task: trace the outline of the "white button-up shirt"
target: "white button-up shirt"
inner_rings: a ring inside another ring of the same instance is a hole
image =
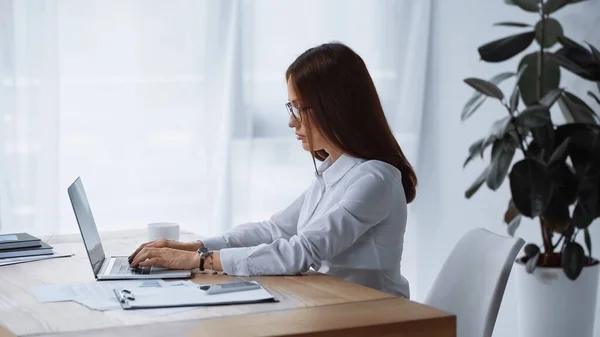
[[[401,262],[407,217],[407,204],[402,184],[400,171],[393,166],[381,161],[360,159],[343,155],[332,164],[328,158],[320,165],[316,179],[308,189],[289,206],[265,221],[241,224],[227,231],[223,235],[203,240],[204,245],[211,250],[220,250],[221,262],[224,272],[230,275],[247,276],[300,274],[312,268],[320,272],[395,295],[409,297],[409,283],[401,274]]]

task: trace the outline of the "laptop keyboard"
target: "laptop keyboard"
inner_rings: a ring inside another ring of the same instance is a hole
[[[111,269],[109,275],[137,275],[141,274],[144,275],[150,274],[151,271],[151,267],[143,267],[131,268],[127,257],[116,257],[114,264]]]

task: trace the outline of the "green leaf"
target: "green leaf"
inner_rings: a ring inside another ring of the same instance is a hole
[[[487,167],[482,173],[473,183],[465,193],[465,198],[469,199],[473,196],[486,180],[487,172]]]
[[[501,90],[494,84],[488,81],[482,79],[476,78],[468,78],[463,81],[481,93],[487,96],[496,98],[502,100],[504,96]]]
[[[593,222],[594,218],[592,215],[587,212],[584,205],[586,201],[581,199],[579,199],[573,211],[572,222],[576,228],[586,228]]]
[[[487,173],[486,182],[488,187],[492,190],[497,190],[503,182],[507,174],[515,152],[515,144],[507,137],[501,139],[497,139],[494,143],[492,149],[492,159]]]
[[[565,90],[559,100],[559,104],[564,116],[567,123],[580,123],[599,124],[595,119],[599,117],[595,113],[586,103],[576,96]]]
[[[563,206],[566,208],[571,205],[577,200],[578,194],[578,182],[572,168],[565,162],[558,162],[548,167],[548,174],[551,180],[552,188],[552,194],[551,199],[559,197],[563,200],[554,200],[555,206],[558,202],[559,206]],[[545,208],[547,212],[550,206]],[[570,214],[567,210],[567,216]],[[552,204],[552,199],[549,203]]]
[[[547,53],[548,57],[558,64],[561,67],[584,79],[589,80],[593,80],[594,76],[593,72],[587,66],[579,64],[578,62],[568,56],[564,48],[552,53]]]
[[[590,234],[588,228],[585,228],[584,231],[584,239],[589,255],[590,258],[592,258],[592,246]]]
[[[590,52],[582,45],[576,42],[568,37],[563,35],[558,38],[558,40],[564,48],[565,48],[573,52],[578,56],[592,56]]]
[[[551,90],[559,87],[560,80],[560,69],[557,63],[546,55],[544,61],[544,69],[542,78],[543,80],[541,88],[541,95],[538,99],[538,76],[537,72],[539,60],[539,52],[535,52],[524,56],[519,65],[519,70],[522,66],[527,65],[527,67],[519,83],[519,86],[522,100],[526,106],[529,106],[535,104]]]
[[[563,234],[569,229],[569,223],[570,217],[568,196],[562,193],[564,190],[570,186],[562,186],[553,179],[551,196],[545,209],[542,215],[548,227],[551,231]],[[569,176],[573,179],[573,186],[576,186],[576,181],[573,175]],[[561,171],[568,174],[571,172],[558,170],[559,174]],[[559,167],[567,167],[564,163]],[[576,194],[576,190],[572,193]]]
[[[516,117],[516,124],[532,128],[540,127],[551,122],[551,118],[550,113],[547,106],[542,105],[533,105],[526,108],[521,114]]]
[[[510,103],[510,108],[511,112],[515,112],[517,110],[519,101],[519,90],[518,86],[515,86],[511,95],[509,105]]]
[[[546,18],[544,24],[541,19],[535,26],[535,38],[539,45],[548,48],[552,47],[557,41],[558,37],[563,35],[563,29],[559,22],[552,18]],[[544,42],[542,42],[542,34],[543,36]],[[544,29],[541,27],[544,26]]]
[[[483,154],[484,148],[485,150],[484,143],[485,139],[482,138],[474,143],[469,147],[469,155],[465,161],[463,165],[463,168],[473,159],[477,156]]]
[[[516,74],[517,80],[516,78],[515,86],[517,86],[526,70],[528,66],[529,65],[525,64],[520,66],[519,65],[518,71]]]
[[[591,50],[594,58],[600,67],[600,51],[591,44],[589,43],[587,43]]]
[[[541,104],[549,108],[556,102],[563,92],[565,90],[561,88],[556,88],[547,92],[541,100],[540,103]]]
[[[594,170],[595,170],[596,174],[580,181],[581,185],[579,189],[579,201],[581,201],[585,208],[585,211],[594,218],[598,217],[600,214],[600,210],[599,206],[600,202],[600,191],[598,188],[600,185],[600,176],[596,173],[600,171],[597,166]],[[589,165],[589,167],[593,167],[593,165]]]
[[[508,224],[507,229],[508,234],[513,238],[519,226],[522,219],[522,215],[519,214],[519,215],[512,219],[510,223]]]
[[[517,110],[519,101],[519,87],[518,85],[521,78],[527,67],[527,65],[525,65],[521,68],[520,68],[517,74],[517,79],[514,86],[513,91],[510,98],[510,108],[511,112],[515,112]]]
[[[509,128],[510,124],[510,115],[500,119],[493,122],[490,129],[488,136],[486,139],[485,144],[491,144],[497,139],[503,138]]]
[[[595,182],[596,187],[591,187],[589,191],[586,191],[586,197],[585,201],[586,205],[586,209],[589,214],[592,214],[593,218],[594,219],[600,216],[600,191],[598,188],[600,180],[596,179]],[[581,192],[580,195],[581,197]]]
[[[600,178],[600,167],[598,167],[600,164],[600,127],[593,132],[593,139],[589,145],[588,143],[588,148],[590,155],[588,159],[589,161],[584,172],[586,178],[594,178],[592,179]]]
[[[593,92],[589,91],[587,93],[590,97],[594,98],[595,101],[599,104],[600,104],[600,100]]]
[[[535,32],[531,31],[510,36],[500,39],[492,41],[481,46],[477,49],[482,60],[489,62],[501,62],[509,59],[526,49],[532,42],[535,36]]]
[[[523,159],[513,165],[512,169],[509,175],[511,194],[515,205],[521,214],[530,218],[534,218],[541,215],[551,195],[551,182],[546,172],[545,167],[542,163],[532,159]]]
[[[529,24],[517,22],[513,22],[509,21],[507,22],[499,22],[494,24],[494,26],[502,26],[519,27],[531,27],[531,25]]]
[[[527,148],[528,154],[532,155],[542,161],[546,162],[554,151],[555,141],[555,132],[554,127],[550,124],[546,124],[540,127],[531,129],[531,133],[533,137],[533,141],[529,145],[528,150]]]
[[[577,203],[573,212],[573,224],[578,228],[587,228],[591,223],[600,213],[600,174],[599,176],[600,170],[597,163],[595,163],[592,158],[582,174],[579,176],[578,197]],[[592,147],[600,146],[600,140],[599,142],[597,136]],[[596,162],[598,159],[596,156]]]
[[[550,14],[560,9],[566,5],[575,3],[583,1],[587,1],[585,0],[549,0],[543,5],[543,10],[545,14]]]
[[[551,182],[551,187],[550,198],[542,214],[547,225],[550,230],[565,235],[574,226],[569,226],[570,222],[570,217],[569,206],[577,199],[577,179],[567,163],[563,160],[562,162],[558,161],[547,166],[547,172]],[[556,150],[553,155],[560,156],[557,152],[561,152],[561,147],[564,147],[564,141]]]
[[[568,154],[568,150],[570,142],[571,137],[567,137],[556,149],[552,154],[548,163],[548,166],[553,166],[560,163],[564,163]]]
[[[516,216],[520,215],[520,214],[518,210],[514,204],[513,200],[511,199],[508,204],[508,207],[505,213],[504,218],[504,222],[507,224],[509,224]]]
[[[581,179],[595,179],[594,174],[600,172],[598,168],[600,157],[600,142],[599,138],[600,132],[600,126],[595,124],[575,123],[570,124],[564,124],[557,127],[555,132],[557,145],[561,143],[567,138],[570,138],[569,151],[569,157],[577,176]],[[578,184],[582,185],[583,181]]]
[[[505,0],[505,4],[506,3],[510,5],[515,5],[526,11],[535,13],[539,13],[538,0]]]
[[[465,105],[465,106],[461,115],[461,121],[465,121],[468,118],[475,112],[479,109],[479,108],[484,102],[487,97],[476,91],[474,94]]]
[[[540,250],[538,246],[532,243],[528,243],[524,248],[524,252],[526,256],[526,257],[530,258],[540,253]]]
[[[557,38],[563,47],[554,53],[548,53],[549,57],[562,67],[582,78],[592,81],[600,81],[600,66],[596,60],[594,55],[583,46],[565,36],[560,36]]]
[[[487,96],[482,95],[479,91],[475,91],[473,95],[465,105],[462,112],[461,117],[461,121],[464,121],[472,115],[484,102]],[[505,72],[498,74],[489,79],[489,82],[493,83],[497,85],[503,81],[511,77],[515,76],[515,72]]]
[[[584,263],[585,254],[583,248],[578,243],[574,242],[567,242],[561,255],[561,263],[563,270],[568,278],[572,280],[577,279],[583,269]]]

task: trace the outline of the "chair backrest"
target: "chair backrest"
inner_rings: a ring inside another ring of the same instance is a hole
[[[491,232],[482,228],[475,228],[464,235],[454,247],[435,280],[433,285],[424,303],[455,315],[457,323],[457,336],[464,337],[491,337],[497,316],[512,267],[517,255],[525,242],[523,239],[503,236]]]

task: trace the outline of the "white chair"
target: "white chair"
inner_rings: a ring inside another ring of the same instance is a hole
[[[457,331],[457,337],[491,337],[509,276],[517,255],[525,242],[523,239],[503,236],[491,232],[482,228],[475,228],[464,235],[455,246],[445,262],[424,302],[426,304],[447,312],[456,315]]]

